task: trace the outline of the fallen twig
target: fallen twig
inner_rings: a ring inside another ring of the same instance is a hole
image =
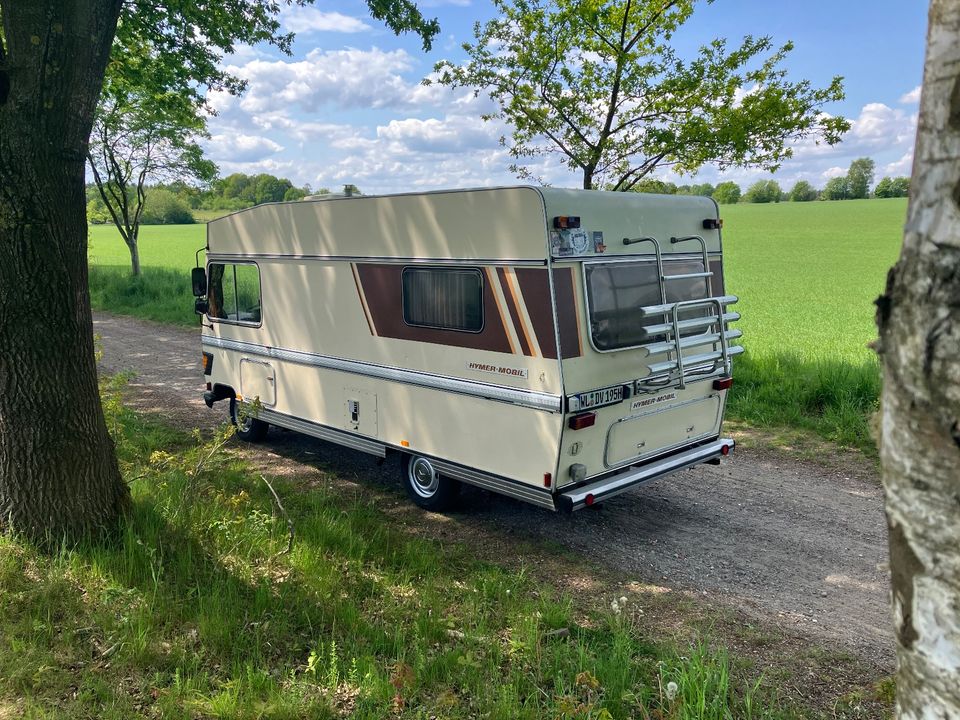
[[[287,548],[276,555],[277,557],[292,552],[295,533],[295,527],[292,521],[284,507],[277,493],[267,478],[263,474],[259,475],[270,491],[279,509],[283,515],[287,523],[289,532]]]

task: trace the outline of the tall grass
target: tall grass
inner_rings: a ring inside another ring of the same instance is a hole
[[[868,358],[858,363],[840,359],[805,359],[790,353],[751,354],[736,358],[734,365],[735,384],[728,396],[728,408],[731,416],[759,428],[791,427],[809,430],[843,446],[857,448],[873,453],[876,445],[870,427],[872,418],[878,408],[881,385],[879,361]]]
[[[724,651],[651,642],[640,632],[635,600],[595,606],[580,603],[527,573],[476,560],[466,545],[427,541],[406,533],[363,496],[345,497],[320,484],[305,490],[281,479],[272,480],[297,528],[293,551],[286,554],[287,530],[263,481],[229,453],[214,451],[225,435],[206,443],[134,417],[112,394],[104,404],[134,501],[133,510],[113,540],[97,544],[85,543],[48,556],[14,539],[0,537],[0,706],[34,718],[226,717],[233,718],[431,718],[641,718],[712,719],[793,716],[779,707],[774,693],[748,680]]]
[[[189,272],[184,270],[175,270],[159,267],[142,267],[140,276],[133,276],[128,267],[91,265],[89,269],[89,280],[91,304],[93,308],[177,325],[195,327],[198,323],[193,307],[195,299],[192,295]]]

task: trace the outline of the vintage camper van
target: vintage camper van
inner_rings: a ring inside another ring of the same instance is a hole
[[[738,299],[725,290],[719,211],[710,198],[570,190],[521,186],[380,196],[345,197],[261,205],[209,223],[205,267],[195,270],[194,289],[203,318],[202,343],[207,405],[226,399],[241,439],[261,440],[271,424],[384,457],[400,456],[403,482],[413,501],[430,510],[447,507],[465,482],[552,509],[576,510],[681,469],[705,462],[717,463],[735,446],[720,431],[740,331],[728,326],[740,316],[729,309]]]

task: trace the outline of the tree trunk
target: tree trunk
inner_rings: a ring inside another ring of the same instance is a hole
[[[137,233],[136,233],[131,236],[131,240],[127,243],[131,258],[132,272],[133,276],[139,276],[141,273],[141,268]]]
[[[0,107],[0,526],[39,540],[81,536],[109,525],[128,502],[129,492],[120,475],[98,395],[87,278],[87,231],[84,190],[84,163],[94,110],[120,8],[120,0],[0,0],[6,46],[0,54],[0,74],[9,80],[9,94]]]
[[[900,718],[960,718],[960,454],[960,190],[960,4],[954,0],[933,0],[930,7],[927,51],[909,208],[901,257],[890,272],[885,294],[878,299],[877,317],[884,370],[881,450],[888,522],[894,613],[898,658],[897,705]]]
[[[593,168],[583,168],[583,181],[582,185],[583,189],[588,190],[593,189],[593,181],[595,169]]]

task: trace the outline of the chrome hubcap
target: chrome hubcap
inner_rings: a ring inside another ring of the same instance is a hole
[[[439,476],[432,464],[425,458],[417,457],[410,462],[408,468],[408,475],[410,480],[410,484],[414,491],[418,495],[424,498],[430,498],[436,493],[439,486]]]

